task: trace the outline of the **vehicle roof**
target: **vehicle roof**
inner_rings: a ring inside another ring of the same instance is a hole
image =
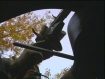
[[[1,1],[0,4],[0,23],[7,20],[15,17],[28,12],[37,10],[42,9],[55,9],[53,8],[58,9],[66,9],[75,10],[73,11],[78,10],[84,8],[86,9],[87,8],[90,6],[93,6],[99,4],[99,2],[99,1],[90,1],[92,2],[88,1]],[[102,3],[102,1],[100,1],[100,3]]]

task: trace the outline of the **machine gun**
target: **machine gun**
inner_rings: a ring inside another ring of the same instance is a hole
[[[48,44],[52,47],[50,48],[53,48],[53,50],[60,51],[62,50],[62,47],[60,41],[64,36],[65,35],[67,34],[63,31],[62,32],[63,25],[64,27],[64,22],[62,21],[66,18],[64,17],[68,17],[66,16],[71,12],[68,10],[61,10],[61,13],[56,17],[53,16],[55,19],[51,24],[49,28],[47,26],[43,26],[41,31],[40,34],[37,34],[34,30],[33,28],[32,30],[35,35],[37,35],[36,40],[36,42],[40,41],[44,41],[48,43],[50,43]]]
[[[67,55],[66,55],[59,53],[46,49],[40,48],[35,46],[31,46],[18,43],[13,43],[14,45],[29,49],[36,50],[34,51],[39,51],[43,53],[47,53],[58,56],[74,60],[74,64],[73,65],[74,69],[72,72],[72,75],[74,72],[74,77],[78,78],[79,79],[86,79],[88,76],[88,79],[91,79],[91,77],[96,77],[93,79],[104,79],[104,2],[102,1],[90,1],[92,2],[86,1],[72,1],[68,2],[66,1],[60,2],[62,1],[52,2],[51,1],[49,2],[42,1],[36,2],[32,2],[32,1],[27,3],[21,2],[11,2],[11,3],[7,1],[8,2],[1,2],[0,6],[1,10],[0,15],[1,15],[0,20],[0,22],[2,22],[6,20],[16,16],[33,10],[37,10],[45,8],[56,8],[65,9],[65,7],[69,7],[67,8],[71,10],[71,11],[75,11],[76,15],[73,17],[72,18],[69,25],[71,26],[68,28],[68,35],[70,39],[71,45],[72,43],[74,57]],[[69,74],[71,74],[71,72],[67,72],[69,73],[67,74],[65,74],[62,79],[70,79]],[[81,31],[82,29],[81,33],[76,36],[75,35],[78,31],[78,29],[79,27]],[[10,10],[11,12],[9,15],[7,14]],[[72,27],[76,29],[77,30],[73,30]],[[46,4],[47,2],[47,5],[43,5],[44,3]],[[74,17],[77,15],[79,17]],[[71,39],[74,38],[76,39]],[[47,52],[42,52],[45,51]],[[74,59],[75,56],[75,61]],[[71,71],[71,69],[69,70]],[[4,5],[5,4],[7,5]],[[61,5],[58,5],[59,4]],[[36,7],[37,6],[39,7]],[[12,8],[13,7],[15,8]],[[70,32],[71,31],[73,32]],[[73,47],[74,46],[76,47]]]
[[[49,28],[47,26],[43,26],[42,30],[41,30],[40,34],[37,34],[34,30],[33,28],[32,30],[35,35],[37,35],[36,40],[35,38],[36,42],[42,41],[46,42],[49,46],[51,46],[52,49],[56,51],[61,51],[62,49],[62,47],[60,41],[66,34],[63,30],[62,32],[62,29],[64,25],[64,24],[63,20],[67,17],[70,12],[70,10],[61,10],[61,12],[55,19],[51,24]],[[22,47],[28,49],[35,50],[33,51],[38,51],[44,53],[51,53],[49,54],[53,55],[69,59],[74,60],[74,57],[72,56],[57,52],[56,52],[46,49],[34,46],[22,44],[17,42],[12,43],[16,46]]]
[[[35,35],[37,35],[36,39],[35,39],[36,41],[35,45],[32,46],[33,45],[29,45],[21,44],[17,42],[12,43],[16,46],[23,47],[24,47],[24,48],[32,50],[37,51],[42,53],[43,54],[41,55],[46,54],[54,55],[66,58],[74,60],[73,59],[75,58],[72,56],[61,53],[52,51],[53,50],[57,51],[61,51],[62,50],[62,46],[60,42],[60,40],[67,34],[63,31],[62,30],[62,29],[64,25],[64,24],[63,20],[67,17],[70,12],[70,10],[62,10],[61,12],[55,19],[52,23],[50,27],[48,28],[47,26],[43,26],[42,30],[41,30],[40,34],[36,33],[32,27],[32,30]],[[27,52],[23,52],[21,56],[20,54],[20,59],[18,58],[12,65],[13,67],[13,65],[18,63],[18,61],[22,61],[22,63],[24,59],[27,59],[26,55],[27,57]],[[36,47],[36,43],[41,43],[39,42],[45,43],[48,45],[44,46],[45,48],[41,48],[37,46]],[[50,47],[49,50],[46,48],[46,46],[49,46]],[[39,59],[39,60],[43,58],[40,58],[41,56],[38,55],[38,54],[35,54],[39,56]],[[27,71],[29,67],[24,68],[27,70],[25,71]],[[10,70],[12,70],[16,69],[14,68],[12,69]],[[21,68],[22,67],[17,67],[17,68]],[[20,79],[20,78],[21,77],[17,78]],[[12,73],[14,74],[13,71]],[[35,57],[34,59],[36,59]],[[21,66],[23,67],[25,66]]]
[[[40,54],[36,53],[33,54],[37,56],[35,56],[29,55],[29,50],[27,53],[27,49],[35,51],[41,52],[43,56],[43,52],[45,54],[49,54],[58,56],[74,60],[74,57],[72,56],[57,52],[51,51],[53,50],[54,50],[56,51],[60,51],[62,50],[62,46],[60,42],[60,40],[67,34],[63,31],[62,30],[62,29],[64,25],[64,24],[63,20],[67,17],[70,12],[70,10],[62,10],[61,12],[55,19],[52,23],[50,27],[48,28],[47,26],[43,26],[42,30],[41,30],[40,34],[38,34],[34,31],[33,27],[32,29],[33,33],[37,35],[36,40],[35,38],[36,42],[35,44],[41,42],[46,42],[46,45],[47,43],[50,48],[48,51],[48,49],[42,48],[41,49],[39,45],[39,47],[30,45],[21,44],[17,42],[12,43],[16,46],[17,46],[21,47],[26,48],[24,52],[23,50],[23,52],[16,60],[12,62],[10,60],[10,68],[9,70],[12,75],[12,79],[13,78],[16,76],[18,77],[15,79],[22,79],[27,70],[29,69],[31,65],[36,64],[38,64],[41,60],[42,62],[42,56]],[[27,60],[31,61],[30,60],[34,57],[34,60],[37,60],[33,62],[35,63],[26,63],[28,62]],[[21,70],[25,72],[21,73],[21,75],[17,75],[20,73],[18,72],[20,68],[20,70],[22,69],[24,70]],[[51,50],[50,50],[51,48],[52,50]],[[38,58],[39,56],[39,60]],[[37,72],[36,74],[38,74]]]

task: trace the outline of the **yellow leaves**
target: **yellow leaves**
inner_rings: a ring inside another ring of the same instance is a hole
[[[3,49],[4,50],[9,51],[7,50],[11,47],[11,43],[8,43],[11,41],[7,39],[0,39],[1,41],[0,40],[0,45]]]
[[[67,67],[65,68],[61,71],[61,72],[54,75],[51,79],[59,79],[71,68]],[[44,74],[45,75],[49,77],[51,76],[51,74],[50,69],[47,68]],[[75,78],[70,78],[73,79]]]
[[[40,23],[40,27],[41,25],[42,27],[46,25],[46,23],[42,22],[44,23]]]
[[[60,79],[69,69],[69,67],[65,67],[67,68],[64,68],[61,72],[56,74],[54,79]]]
[[[14,46],[13,51],[15,51],[15,56],[18,55],[20,54],[18,53],[22,50],[20,48],[16,47],[15,48]]]
[[[15,35],[14,33],[12,37],[14,40],[18,40],[19,36],[19,35],[15,33]]]
[[[34,35],[33,31],[32,33],[32,29],[33,27],[35,31],[38,32],[40,31],[40,27],[41,28],[47,24],[46,21],[49,20],[50,15],[48,14],[51,12],[47,11],[45,16],[49,17],[47,18],[41,17],[43,18],[38,17],[41,15],[37,15],[33,12],[29,12],[25,14],[23,14],[14,18],[10,19],[9,20],[5,22],[0,25],[0,45],[2,46],[3,50],[6,50],[7,51],[11,49],[14,53],[16,55],[20,52],[21,52],[22,49],[20,48],[13,47],[12,43],[14,42],[12,41],[17,41],[21,43],[30,44],[32,43],[32,40],[31,40]]]
[[[46,75],[48,77],[50,77],[51,76],[50,69],[47,68],[45,73],[43,74]]]
[[[13,19],[10,19],[7,21],[9,24],[14,22]]]
[[[69,69],[69,67],[64,68],[61,72],[63,74],[65,74]]]

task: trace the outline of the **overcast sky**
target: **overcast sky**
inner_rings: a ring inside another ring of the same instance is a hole
[[[53,76],[57,73],[60,73],[62,69],[66,68],[67,67],[71,67],[73,63],[73,60],[71,60],[59,57],[55,56],[51,57],[51,58],[46,60],[42,62],[39,68],[40,68],[40,72],[43,74],[44,74],[46,69],[49,68],[51,72],[52,77]],[[66,35],[61,41],[61,42],[63,49],[61,52],[66,54],[73,55],[71,47],[68,36],[67,31],[67,29],[68,23],[70,19],[74,13],[75,12],[71,12],[67,17],[68,18],[65,18],[64,22],[65,24],[63,29],[66,33]],[[58,14],[61,10],[59,9],[49,9],[54,16],[57,16]],[[34,12],[37,14],[43,15],[41,14],[45,13],[46,10],[41,10],[39,11]]]
[[[73,60],[71,60],[59,57],[55,56],[52,57],[42,62],[39,67],[40,69],[40,71],[43,75],[48,67],[48,69],[50,69],[51,74],[53,77],[56,73],[60,73],[62,69],[66,68],[67,67],[71,67],[73,63]],[[71,55],[73,55],[71,47],[68,36],[67,31],[68,23],[70,19],[74,13],[75,12],[71,12],[64,21],[65,24],[63,29],[66,33],[65,37],[61,40],[61,42],[63,50],[59,52]],[[49,11],[50,10],[51,11],[51,15],[52,14],[55,16],[57,16],[61,10],[62,9],[47,9]],[[35,11],[35,14],[42,16],[44,16],[42,15],[46,13],[46,9],[43,10],[39,10]],[[10,54],[10,51],[8,51],[9,53],[6,52],[6,54]],[[5,54],[4,57],[7,57]],[[35,39],[34,37],[33,41]]]

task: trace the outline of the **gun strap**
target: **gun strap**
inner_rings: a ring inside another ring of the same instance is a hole
[[[16,79],[29,79],[27,78],[31,79],[30,78],[28,78],[33,76],[34,78],[34,74],[32,73],[36,72],[39,72],[39,69],[37,65],[32,66],[31,67],[29,66],[25,67],[16,77]],[[36,79],[41,79],[39,77]]]

